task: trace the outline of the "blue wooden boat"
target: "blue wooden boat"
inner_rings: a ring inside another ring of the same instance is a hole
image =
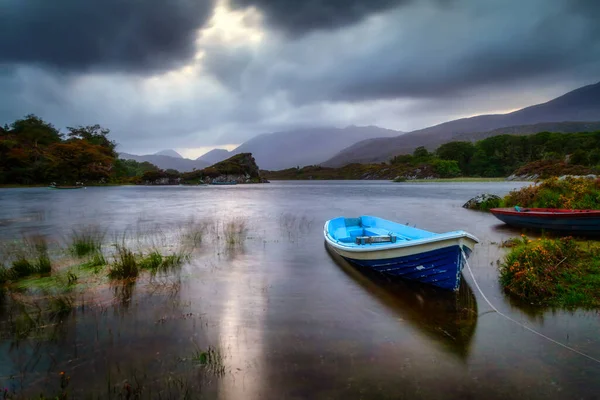
[[[495,217],[509,225],[521,228],[527,228],[550,231],[575,235],[600,235],[600,210],[581,210],[538,208],[524,208],[517,206],[513,208],[492,208],[490,211]]]
[[[339,217],[326,222],[324,228],[325,241],[330,248],[350,263],[385,274],[435,286],[449,290],[458,290],[460,283],[460,276],[465,260],[471,253],[478,239],[465,231],[456,231],[439,234],[419,229],[371,216],[361,216],[357,218]]]
[[[213,185],[235,185],[238,183],[235,181],[214,181],[210,183]]]

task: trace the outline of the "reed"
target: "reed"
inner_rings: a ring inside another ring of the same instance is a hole
[[[121,279],[136,278],[139,273],[139,267],[134,253],[129,249],[123,245],[116,244],[116,251],[114,255],[115,259],[113,264],[110,266],[109,277],[113,279]]]
[[[234,218],[224,223],[223,227],[223,231],[226,244],[231,247],[243,244],[247,231],[247,221],[243,218]]]
[[[81,269],[82,268],[92,268],[97,271],[100,267],[105,266],[107,263],[104,256],[101,252],[94,252],[91,256],[87,262],[80,264]]]
[[[103,240],[106,233],[95,226],[89,226],[82,229],[72,231],[70,237],[70,244],[69,249],[72,254],[78,257],[82,257],[96,252],[100,252]]]
[[[158,273],[168,273],[182,266],[185,262],[189,260],[190,255],[182,250],[166,255],[162,255],[158,250],[154,250],[139,261],[140,269],[149,270],[154,275]]]
[[[209,371],[219,376],[225,374],[225,367],[221,353],[216,349],[210,346],[205,350],[201,349],[198,346],[193,350],[191,360],[198,365],[205,367]]]
[[[68,316],[72,312],[74,308],[74,300],[71,296],[64,294],[58,294],[60,295],[50,296],[48,304],[48,309],[51,319],[56,320],[62,320]]]

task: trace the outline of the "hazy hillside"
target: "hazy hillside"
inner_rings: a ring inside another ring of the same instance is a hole
[[[192,171],[195,169],[202,169],[207,167],[211,164],[198,160],[192,160],[184,158],[179,158],[163,155],[151,154],[153,155],[136,155],[125,153],[119,153],[119,158],[124,159],[131,159],[140,162],[148,161],[162,169],[174,169],[180,172],[187,172]]]
[[[345,128],[317,128],[280,132],[260,135],[244,143],[230,153],[232,154],[245,153],[252,153],[261,169],[266,170],[278,170],[287,168],[317,164],[331,157],[351,144],[366,138],[399,136],[402,132],[371,126],[358,127],[353,125]]]
[[[170,149],[166,149],[168,150],[163,150],[153,154],[156,155],[160,155],[173,157],[178,158],[183,158],[183,156],[182,156],[174,150]]]
[[[234,154],[224,149],[214,149],[196,159],[198,160],[206,162],[210,164],[214,164],[222,161]]]
[[[598,122],[551,122],[528,125],[522,125],[499,128],[491,131],[459,134],[455,135],[453,140],[460,141],[475,141],[484,139],[489,137],[506,134],[513,135],[527,135],[542,132],[568,133],[587,132],[600,131],[600,121]]]
[[[373,140],[365,140],[350,146],[322,164],[326,166],[339,166],[356,162],[362,163],[386,161],[395,155],[412,152],[417,146],[425,146],[431,149],[436,148],[441,144],[455,139],[459,135],[480,132],[487,132],[500,128],[536,124],[544,122],[581,121],[600,121],[600,83],[580,88],[545,103],[528,107],[508,114],[484,115],[451,121],[427,128],[410,132],[398,137]]]

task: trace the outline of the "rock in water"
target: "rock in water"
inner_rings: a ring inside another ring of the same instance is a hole
[[[260,171],[251,153],[240,153],[204,169],[188,173],[182,174],[183,181],[187,183],[196,183],[200,182],[207,183],[267,183],[268,181],[260,176]]]
[[[501,202],[501,198],[497,195],[487,194],[482,194],[475,197],[466,202],[462,207],[469,209],[478,210],[488,210],[492,208],[500,206]]]

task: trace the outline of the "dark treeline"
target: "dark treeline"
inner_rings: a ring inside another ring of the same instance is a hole
[[[52,181],[61,184],[72,184],[76,182],[93,183],[120,183],[135,182],[141,180],[144,174],[159,171],[157,167],[147,162],[141,163],[131,160],[119,160],[115,151],[116,143],[108,138],[109,130],[97,125],[88,126],[68,127],[68,132],[63,134],[51,124],[34,115],[29,115],[0,128],[0,184],[47,184]]]
[[[417,148],[412,155],[398,155],[391,160],[391,164],[409,164],[413,165],[426,164],[431,164],[442,177],[463,176],[496,177],[505,177],[511,174],[516,170],[530,163],[542,160],[552,160],[573,165],[580,165],[596,168],[600,163],[600,132],[566,133],[557,133],[543,132],[527,136],[501,135],[484,139],[475,143],[461,141],[446,143],[437,148],[433,153],[422,147]]]

